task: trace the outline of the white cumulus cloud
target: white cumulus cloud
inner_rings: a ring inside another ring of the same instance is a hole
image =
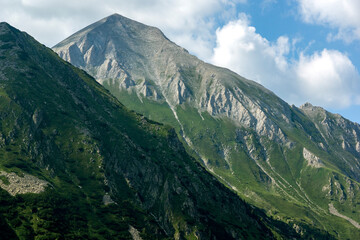
[[[342,107],[347,107],[353,104],[358,104],[357,100],[360,96],[360,77],[358,72],[350,60],[347,56],[338,51],[325,49],[319,53],[317,52],[310,56],[301,55],[296,67],[296,74],[298,78],[298,87],[302,92],[303,96],[318,104],[323,106]]]
[[[306,55],[303,51],[298,59],[289,58],[289,54],[294,46],[288,38],[284,36],[279,37],[276,42],[271,42],[257,33],[255,28],[249,24],[248,18],[242,14],[239,19],[231,22],[216,31],[216,35],[217,39],[216,44],[211,62],[218,65],[229,68],[245,77],[256,81],[273,90],[281,97],[290,102],[298,105],[308,101],[320,106],[335,108],[340,108],[347,107],[353,104],[359,104],[360,92],[360,77],[358,72],[349,58],[344,54],[338,51],[325,49],[320,52],[316,52],[310,55]]]
[[[290,47],[288,38],[283,36],[279,37],[276,43],[272,43],[257,33],[255,28],[249,25],[248,19],[246,15],[242,14],[238,20],[229,22],[229,23],[216,31],[216,45],[211,62],[220,66],[226,67],[250,79],[260,82],[269,87],[269,84],[274,85],[281,79],[284,71],[289,67],[285,57],[289,52]],[[271,89],[275,88],[273,85]]]
[[[334,36],[329,34],[330,39],[342,39],[346,41],[346,42],[350,42],[356,39],[360,40],[360,1],[358,0],[297,0],[299,4],[300,13],[304,21],[310,23],[326,25],[338,29],[338,33]]]

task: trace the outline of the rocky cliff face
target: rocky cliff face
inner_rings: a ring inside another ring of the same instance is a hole
[[[167,39],[159,29],[145,25],[115,14],[96,23],[80,31],[52,48],[65,60],[85,70],[91,74],[101,83],[107,82],[116,83],[119,89],[135,90],[139,97],[147,97],[154,100],[165,101],[172,108],[187,102],[201,111],[206,111],[213,116],[226,116],[232,119],[242,126],[255,129],[259,134],[269,136],[273,139],[285,140],[283,134],[275,122],[268,117],[266,113],[272,113],[273,117],[277,117],[288,122],[289,107],[272,93],[254,82],[245,79],[226,69],[216,67],[205,63],[190,54],[185,50]],[[246,94],[250,90],[254,95]],[[195,77],[197,81],[190,79]]]
[[[331,151],[346,165],[342,168],[351,176],[360,182],[360,134],[360,125],[350,121],[337,114],[333,114],[320,107],[315,107],[308,103],[306,103],[299,108],[314,122],[317,129],[321,134],[324,140],[320,143],[323,149],[327,151]]]
[[[328,207],[332,202],[334,207],[343,209],[348,217],[359,222],[360,206],[354,204],[360,197],[357,188],[359,184],[359,129],[358,125],[307,104],[300,108],[290,106],[271,92],[255,82],[243,78],[227,69],[217,67],[203,62],[166,38],[160,30],[131,20],[116,14],[99,21],[83,29],[56,45],[53,49],[63,59],[85,70],[128,107],[143,114],[151,119],[173,125],[189,152],[225,185],[237,192],[240,196],[264,209],[270,214],[283,221],[292,223],[297,231],[305,237],[306,233],[303,223],[328,231],[338,238],[356,238],[360,233],[350,224],[344,220],[342,227],[338,226],[338,218],[332,215]]]

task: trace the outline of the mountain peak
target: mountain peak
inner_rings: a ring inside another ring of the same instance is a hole
[[[158,39],[164,39],[166,38],[162,32],[158,28],[146,25],[116,13],[102,19],[75,33],[60,43],[54,46],[53,48],[60,48],[76,42],[82,41],[83,39],[90,40],[94,38],[103,38],[109,40],[118,40],[123,39],[127,37],[134,39],[145,39],[154,38],[154,36]]]
[[[301,109],[306,108],[312,108],[313,106],[311,103],[307,102],[300,106]]]
[[[126,20],[135,21],[133,20],[128,18],[123,16],[124,15],[117,14],[119,13],[116,13],[109,15],[110,16],[103,18],[107,20],[111,19],[122,20]]]
[[[304,104],[300,106],[300,109],[304,111],[319,112],[325,112],[327,111],[323,108],[319,106],[315,106],[308,102],[304,103]]]
[[[127,18],[117,13],[113,13],[115,14],[112,14],[105,18],[115,17],[120,18]]]
[[[6,22],[0,22],[0,34],[2,35],[6,33],[11,31],[11,29],[15,29],[13,27]],[[0,39],[0,40],[4,40],[2,39]]]
[[[6,22],[0,22],[0,26],[1,28],[5,27],[9,27],[10,25]]]
[[[122,24],[131,25],[135,25],[133,24],[139,25],[145,27],[151,27],[144,24],[123,16],[117,13],[115,13],[111,15],[107,17],[106,17],[99,21],[99,22],[110,23],[116,23],[121,22]]]

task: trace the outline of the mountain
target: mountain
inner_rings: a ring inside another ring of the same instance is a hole
[[[302,236],[286,224],[268,217],[260,210],[246,203],[209,173],[193,158],[189,156],[173,128],[150,120],[128,109],[85,72],[60,59],[53,51],[38,43],[31,37],[5,23],[0,23],[0,211],[0,239],[227,239],[269,239],[332,238],[325,233],[304,225],[308,232]]]
[[[186,50],[167,39],[160,30],[129,19],[115,13],[79,31],[52,48],[63,59],[86,71],[104,86],[126,106],[152,120],[173,126],[189,153],[226,186],[235,191],[241,198],[265,210],[267,214],[292,225],[298,233],[305,234],[306,230],[301,226],[308,225],[326,231],[340,239],[358,239],[360,235],[359,223],[360,219],[360,168],[360,126],[341,117],[327,112],[323,109],[306,104],[300,108],[289,105],[274,94],[260,85],[244,78],[229,70],[208,64],[189,54]]]

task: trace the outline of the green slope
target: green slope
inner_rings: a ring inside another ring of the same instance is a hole
[[[290,148],[269,140],[265,137],[259,137],[253,130],[243,128],[227,118],[221,117],[214,118],[205,112],[199,114],[198,110],[186,104],[178,106],[176,110],[181,126],[166,103],[150,100],[142,96],[141,100],[136,94],[112,86],[105,82],[104,85],[129,108],[141,113],[153,120],[162,122],[174,126],[188,151],[193,156],[226,186],[238,193],[241,198],[265,210],[268,214],[293,226],[299,233],[306,234],[306,227],[321,229],[340,239],[357,239],[360,235],[360,231],[348,221],[333,215],[329,211],[329,203],[333,203],[337,210],[359,223],[360,206],[359,183],[345,175],[334,162],[339,161],[331,152],[326,152],[318,146],[316,136],[321,139],[321,135],[310,121],[297,109],[293,107],[292,111],[295,127],[282,126],[287,137],[297,144]],[[323,168],[315,168],[308,166],[303,156],[304,147],[321,158],[325,165]],[[305,132],[312,132],[313,139],[309,139]],[[248,155],[251,147],[256,150],[252,155]],[[269,174],[276,181],[277,186],[272,183]],[[185,140],[184,136],[190,140],[191,144]],[[249,137],[246,141],[243,136]]]

